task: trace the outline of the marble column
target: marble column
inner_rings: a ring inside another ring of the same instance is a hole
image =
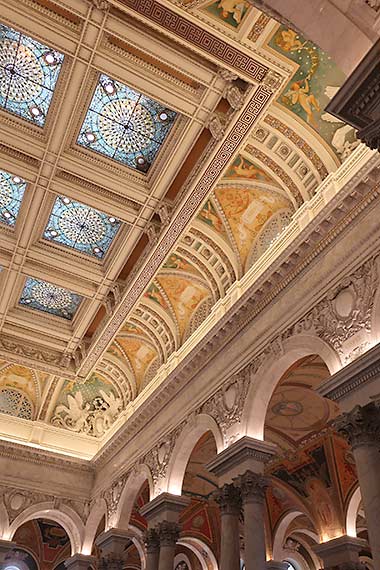
[[[214,497],[220,508],[221,516],[221,543],[220,570],[240,570],[240,543],[239,520],[242,504],[240,490],[233,484],[226,484],[214,493]]]
[[[112,528],[107,531],[102,533],[97,537],[95,542],[99,547],[101,551],[101,557],[98,566],[99,570],[122,570],[125,564],[126,560],[125,548],[131,541],[130,533],[126,530]]]
[[[170,521],[163,521],[158,524],[157,528],[160,544],[158,570],[173,570],[174,564],[175,552],[177,540],[179,539],[179,526],[176,522]]]
[[[380,570],[380,401],[370,403],[364,406],[355,406],[351,412],[342,414],[336,421],[335,425],[339,433],[346,438],[351,445],[356,465],[361,494],[366,518],[370,547],[376,570]]]
[[[266,570],[266,553],[265,530],[264,514],[265,504],[265,491],[269,484],[267,479],[261,475],[248,470],[243,475],[234,479],[234,484],[240,488],[243,505],[244,517],[245,560],[245,564],[246,570]]]
[[[169,494],[171,493],[162,493],[143,506],[140,512],[145,517],[148,522],[149,533],[153,537],[155,544],[159,539],[159,554],[152,543],[152,552],[149,556],[147,543],[148,564],[152,564],[152,567],[147,566],[147,570],[173,570],[176,543],[179,536],[179,526],[178,524],[180,512],[190,504],[190,498]]]
[[[313,547],[314,552],[316,553],[323,562],[324,570],[362,570],[364,568],[359,559],[359,553],[367,544],[365,540],[351,537],[344,535]]]
[[[159,562],[160,544],[159,535],[156,529],[148,529],[145,538],[146,551],[147,555],[146,566],[146,570],[158,570]]]

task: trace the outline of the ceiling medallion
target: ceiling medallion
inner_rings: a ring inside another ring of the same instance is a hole
[[[48,47],[38,41],[7,26],[0,24],[0,107],[42,127],[45,123],[46,118],[64,58],[63,54]]]
[[[44,234],[45,239],[58,243],[76,250],[101,259],[107,252],[122,223],[115,218],[88,206],[70,199],[65,196],[58,196],[55,201]]]
[[[59,287],[48,282],[29,277],[26,280],[20,299],[19,304],[27,307],[33,309],[49,313],[56,316],[64,318],[68,320],[72,320],[83,298],[79,295],[75,294],[64,288]]]
[[[77,143],[137,170],[144,172],[148,171],[170,130],[177,114],[156,101],[103,74],[100,77],[78,138]]]

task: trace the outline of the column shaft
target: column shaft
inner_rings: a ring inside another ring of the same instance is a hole
[[[235,484],[240,487],[243,502],[244,516],[245,565],[247,570],[266,570],[266,551],[264,511],[265,491],[268,486],[268,480],[260,474],[255,473],[248,469],[243,475],[234,479]]]
[[[168,521],[163,521],[159,523],[157,528],[159,536],[160,544],[158,570],[173,570],[175,554],[176,543],[179,537],[179,527],[176,522]]]
[[[240,545],[239,518],[241,510],[241,502],[240,491],[233,484],[226,484],[215,493],[215,501],[220,505],[221,519],[221,547],[220,570],[240,570]]]
[[[335,426],[340,434],[347,439],[352,446],[366,518],[370,546],[375,569],[380,570],[380,449],[380,400],[363,406],[356,405],[351,412],[342,414],[335,422]]]
[[[160,550],[159,537],[157,531],[154,529],[148,529],[145,539],[147,556],[146,561],[146,570],[158,570],[159,564],[159,558]]]
[[[358,477],[367,524],[369,540],[371,548],[372,556],[374,560],[376,569],[380,570],[380,450],[378,445],[368,445],[366,446],[358,446],[354,448],[353,452],[357,469]]]
[[[244,503],[244,521],[245,543],[245,562],[246,570],[266,570],[266,549],[264,523],[264,504],[250,500],[246,500]]]

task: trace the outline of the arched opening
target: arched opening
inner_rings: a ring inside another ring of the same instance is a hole
[[[266,467],[266,474],[270,477],[272,485],[267,494],[268,517],[272,543],[272,559],[288,562],[290,569],[303,570],[318,568],[320,564],[312,549],[315,545],[341,536],[346,533],[345,501],[357,479],[354,467],[350,462],[348,445],[336,433],[333,427],[333,420],[341,413],[337,404],[319,395],[316,390],[330,375],[329,369],[320,355],[312,354],[299,359],[292,363],[279,379],[269,401],[265,416],[264,440],[278,445],[279,453]]]
[[[185,473],[191,457],[195,450],[194,443],[201,439],[206,432],[210,433],[215,445],[216,453],[222,451],[224,447],[223,437],[217,424],[213,418],[205,414],[199,414],[188,428],[183,431],[178,439],[173,451],[168,468],[167,483],[167,487],[169,492],[177,495],[181,494]]]
[[[15,532],[12,540],[16,545],[6,556],[5,562],[3,568],[10,570],[55,570],[62,567],[64,562],[71,556],[71,550],[70,537],[64,528],[59,524],[53,520],[48,518],[35,518],[20,525]]]

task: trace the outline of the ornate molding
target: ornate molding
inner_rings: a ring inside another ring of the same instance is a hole
[[[240,489],[243,503],[250,502],[256,502],[263,503],[265,498],[265,492],[269,485],[269,479],[250,470],[247,470],[244,474],[234,479],[234,484]]]
[[[111,341],[144,291],[174,245],[201,204],[219,178],[225,167],[229,162],[255,123],[257,119],[273,96],[273,92],[266,85],[260,85],[254,92],[247,105],[242,111],[234,124],[225,140],[219,145],[204,174],[198,181],[181,208],[178,211],[171,224],[151,254],[149,261],[141,271],[136,279],[137,275],[133,275],[133,289],[130,285],[125,291],[123,299],[115,313],[108,323],[107,327],[98,335],[87,357],[82,364],[78,373],[82,376],[86,376],[95,365],[98,359]],[[166,9],[160,5],[163,10]]]
[[[234,375],[212,396],[199,408],[198,412],[207,414],[214,418],[221,430],[224,436],[229,427],[240,421],[243,411],[245,401],[249,388],[252,366],[249,365]]]
[[[322,209],[321,214],[317,216],[309,230],[303,232],[260,279],[237,301],[232,310],[219,320],[217,324],[207,333],[203,339],[183,360],[167,378],[161,387],[161,393],[167,390],[170,384],[170,396],[174,397],[175,393],[211,360],[213,355],[220,352],[245,325],[251,321],[285,289],[291,280],[302,274],[349,225],[365,211],[375,203],[380,194],[378,185],[366,185],[359,181],[378,164],[378,158],[374,155],[369,169],[367,165],[341,192],[338,199],[331,202],[331,207]],[[128,423],[128,430],[121,433],[113,439],[112,444],[98,454],[96,464],[102,465],[108,461],[112,455],[136,435],[159,408],[157,403],[153,402],[143,412],[137,413]],[[283,339],[281,334],[269,341],[270,348],[275,354],[282,350]],[[256,371],[265,359],[265,354],[268,349],[268,342],[266,348],[258,351],[253,357]],[[285,337],[290,336],[286,331],[292,330],[295,324],[285,330]]]
[[[334,421],[334,426],[337,430],[349,443],[353,449],[362,446],[374,445],[380,448],[380,401],[375,401],[363,406],[356,405],[351,412],[344,413]]]
[[[160,543],[160,538],[157,530],[153,528],[147,529],[145,536],[145,541],[146,549],[148,554],[156,553],[159,551]]]
[[[143,0],[122,0],[122,3],[171,33],[202,51],[208,56],[216,59],[223,64],[225,64],[248,77],[254,82],[261,82],[265,77],[268,72],[268,68],[258,61],[241,51],[230,43],[202,28],[182,15],[161,4],[156,0],[152,0],[148,3]]]
[[[68,405],[60,404],[56,407],[51,422],[55,426],[64,428],[74,432],[81,433],[95,437],[100,437],[104,435],[116,420],[123,406],[121,398],[115,396],[113,392],[107,393],[100,389],[100,395],[96,397],[90,402],[84,402],[82,394],[79,390],[75,394],[67,394]]]
[[[224,485],[213,493],[213,497],[219,506],[222,515],[225,514],[230,514],[234,515],[239,516],[241,511],[242,505],[242,501],[240,489],[233,484],[226,484]]]
[[[171,521],[163,521],[157,524],[157,531],[159,538],[160,547],[165,546],[175,546],[179,538],[180,529],[179,525],[175,522]]]

